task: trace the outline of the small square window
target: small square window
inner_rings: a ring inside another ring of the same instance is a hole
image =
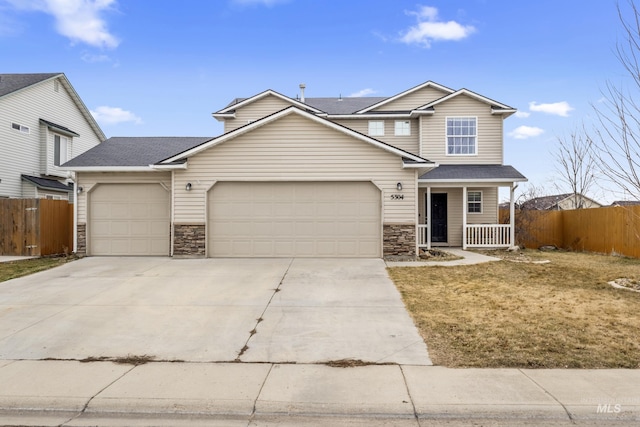
[[[369,121],[368,134],[371,136],[384,136],[384,121]]]
[[[467,213],[482,213],[482,191],[468,191],[467,196]]]
[[[409,136],[411,135],[410,126],[410,121],[406,120],[408,121],[395,121],[395,135],[398,136]]]

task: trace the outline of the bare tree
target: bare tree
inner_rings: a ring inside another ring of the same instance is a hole
[[[636,101],[640,96],[640,12],[634,0],[627,0],[627,7],[617,6],[619,18],[624,32],[624,40],[616,45],[616,56],[626,72],[631,78],[630,85],[607,83],[601,105],[593,105],[600,124],[594,132],[594,152],[600,160],[599,164],[603,174],[624,192],[640,200],[640,106]]]
[[[593,140],[585,133],[580,133],[573,131],[568,138],[558,137],[558,146],[553,154],[556,162],[556,168],[560,182],[564,183],[566,188],[570,189],[570,192],[573,196],[573,209],[579,209],[583,207],[582,200],[582,195],[586,196],[595,182],[597,169],[597,164],[593,155]]]

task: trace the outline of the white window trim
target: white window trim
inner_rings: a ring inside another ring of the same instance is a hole
[[[394,135],[397,136],[403,137],[404,136],[411,136],[411,121],[409,120],[396,120],[394,123]],[[405,122],[408,126],[407,129],[407,133],[398,133],[398,124],[400,123],[405,124]]]
[[[467,193],[466,208],[467,214],[472,215],[476,215],[483,214],[484,197],[483,192],[482,190],[468,190]],[[480,201],[478,202],[475,201],[470,203],[480,203],[480,212],[473,212],[469,211],[469,194],[472,193],[480,193]]]
[[[471,157],[478,156],[479,150],[478,134],[479,122],[477,116],[446,116],[445,119],[444,129],[445,131],[445,155],[455,157]],[[447,125],[449,119],[460,119],[463,118],[474,119],[476,123],[475,146],[475,153],[471,154],[456,154],[454,153],[450,154],[448,148],[448,138],[449,136],[447,132],[448,127]]]
[[[385,134],[385,121],[383,120],[370,120],[368,123],[368,135],[371,136],[384,136]],[[381,133],[376,133],[372,132],[372,130],[371,125],[375,123],[380,123],[382,124],[382,128]]]
[[[26,126],[18,124],[19,123],[12,122],[11,125],[12,130],[16,131],[23,134],[30,134],[30,128]],[[17,129],[13,126],[18,126],[19,128]]]

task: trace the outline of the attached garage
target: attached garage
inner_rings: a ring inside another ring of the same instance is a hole
[[[170,251],[170,193],[165,187],[158,183],[139,183],[135,184],[98,184],[90,191],[89,200],[88,246],[90,255],[137,256],[168,256]]]
[[[381,257],[381,191],[370,182],[219,182],[213,186],[208,195],[208,229],[207,238],[208,256],[215,257]]]

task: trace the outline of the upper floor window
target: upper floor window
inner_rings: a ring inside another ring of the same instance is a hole
[[[482,213],[482,191],[468,191],[467,196],[467,213]]]
[[[407,121],[395,121],[395,135],[398,136],[410,136],[411,134],[410,125],[410,121],[406,120]]]
[[[29,134],[30,132],[30,131],[29,127],[21,125],[16,123],[12,123],[11,125],[12,129],[16,130],[23,133]]]
[[[447,128],[446,132],[447,136],[447,155],[473,155],[477,154],[477,119],[474,117],[448,117],[446,120]]]
[[[68,138],[60,135],[54,134],[54,165],[59,166],[67,162],[68,158],[67,159],[68,147]]]
[[[384,121],[369,121],[368,124],[368,134],[371,136],[384,136]]]

